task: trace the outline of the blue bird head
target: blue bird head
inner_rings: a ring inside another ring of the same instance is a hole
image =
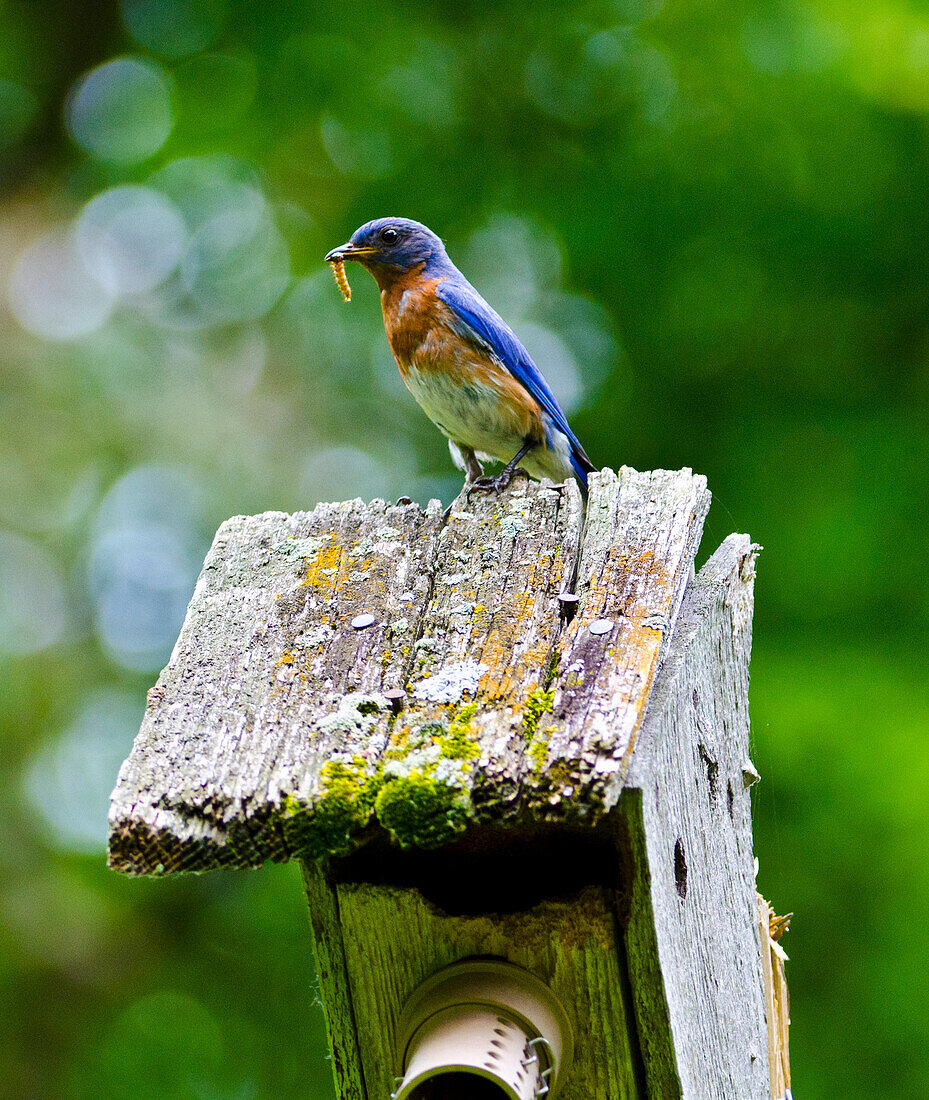
[[[329,252],[325,258],[326,262],[356,260],[372,272],[379,285],[384,286],[404,273],[423,265],[422,272],[428,276],[446,269],[450,263],[442,240],[423,224],[406,218],[381,218],[368,222],[357,229],[348,242]]]

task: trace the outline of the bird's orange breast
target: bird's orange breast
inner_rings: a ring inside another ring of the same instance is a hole
[[[415,269],[405,272],[380,293],[386,333],[392,350],[402,374],[406,372],[434,333],[444,327],[442,314],[445,307],[434,291],[441,279],[422,280],[421,266]]]
[[[441,424],[454,418],[450,415],[442,417],[432,407],[434,400],[424,399],[424,390],[434,393],[460,391],[462,397],[472,392],[485,420],[491,412],[486,402],[492,397],[494,408],[492,419],[506,424],[505,434],[520,438],[542,439],[544,432],[539,404],[514,376],[490,353],[463,338],[453,325],[448,306],[436,295],[435,289],[444,278],[422,279],[420,268],[400,276],[380,294],[386,332],[393,354],[406,385],[432,418]],[[461,433],[454,433],[449,425],[448,434],[461,438]]]

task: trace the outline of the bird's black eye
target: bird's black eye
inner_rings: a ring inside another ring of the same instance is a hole
[[[384,243],[388,245],[393,245],[399,238],[399,234],[397,230],[393,228],[386,228],[381,233],[381,238]]]

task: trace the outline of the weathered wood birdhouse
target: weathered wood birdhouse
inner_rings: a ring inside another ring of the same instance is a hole
[[[757,777],[748,757],[748,686],[755,548],[745,535],[730,535],[695,577],[693,563],[709,501],[704,479],[688,471],[641,473],[626,468],[594,475],[585,521],[577,493],[517,482],[505,495],[460,497],[449,513],[404,502],[322,504],[310,513],[236,517],[221,527],[205,564],[171,661],[152,690],[140,735],[120,774],[111,809],[110,866],[125,873],[155,875],[302,860],[339,1100],[527,1100],[547,1094],[571,1100],[755,1099],[786,1095],[786,994],[754,883],[749,787]],[[577,601],[562,597],[578,553]]]

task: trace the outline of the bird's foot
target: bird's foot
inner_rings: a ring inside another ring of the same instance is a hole
[[[510,468],[506,467],[496,476],[483,476],[475,479],[468,484],[466,490],[468,498],[474,491],[481,491],[502,492],[509,486],[515,476],[519,474],[529,479],[529,474],[521,467]]]

